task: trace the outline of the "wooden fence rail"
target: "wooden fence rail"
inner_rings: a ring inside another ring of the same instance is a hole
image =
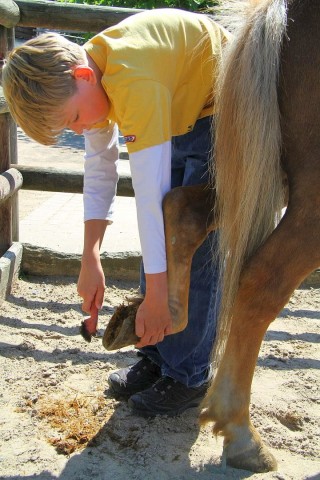
[[[14,0],[18,6],[20,11],[20,19],[18,24],[22,26],[38,27],[59,30],[83,32],[98,32],[108,27],[116,24],[129,16],[138,12],[140,10],[123,8],[94,6],[78,4],[69,4],[40,0],[35,1],[27,0]]]
[[[22,174],[23,180],[22,189],[29,190],[37,190],[53,192],[76,193],[82,193],[83,189],[83,175],[82,171],[61,169],[50,167],[37,167],[22,165],[15,165],[16,169]],[[117,196],[133,197],[134,195],[131,176],[127,175],[120,175],[117,187]]]
[[[41,0],[0,0],[0,24],[8,28],[11,28],[17,25],[26,27],[49,28],[47,29],[84,32],[97,32],[116,24],[127,17],[136,13],[142,10],[125,8],[96,6],[77,4],[71,4]]]
[[[23,181],[22,174],[15,168],[11,168],[0,175],[0,205],[5,202],[15,194],[22,186]]]

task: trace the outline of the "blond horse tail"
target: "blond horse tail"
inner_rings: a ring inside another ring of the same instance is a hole
[[[216,127],[215,162],[212,172],[217,193],[217,214],[219,218],[221,263],[223,267],[222,281],[223,293],[214,359],[215,364],[221,359],[230,327],[235,296],[238,288],[241,269],[247,260],[272,231],[279,220],[283,203],[283,192],[280,159],[281,149],[281,140],[279,110],[277,98],[277,86],[281,45],[285,33],[287,12],[286,0],[230,0],[222,3],[218,10],[226,13],[227,26],[233,30],[234,39],[224,51],[218,82],[218,115]]]

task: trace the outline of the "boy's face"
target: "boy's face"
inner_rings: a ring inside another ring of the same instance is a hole
[[[78,134],[82,134],[84,130],[90,129],[97,123],[103,122],[107,117],[109,110],[109,103],[108,98],[101,84],[97,79],[94,72],[88,66],[77,66],[74,71],[74,76],[76,81],[77,89],[76,93],[65,102],[62,111],[62,116],[65,128],[71,129]]]

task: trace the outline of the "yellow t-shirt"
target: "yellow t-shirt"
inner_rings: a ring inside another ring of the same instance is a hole
[[[157,9],[136,14],[97,35],[87,42],[84,47],[103,74],[102,83],[111,104],[108,120],[116,122],[125,138],[129,154],[149,147],[161,144],[175,136],[190,132],[197,119],[214,114],[214,85],[223,42],[227,40],[227,32],[205,15],[173,9]]]

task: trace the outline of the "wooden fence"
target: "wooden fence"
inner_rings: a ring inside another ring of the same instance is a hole
[[[0,258],[6,253],[14,241],[18,241],[19,237],[18,203],[16,193],[20,188],[32,190],[63,192],[82,193],[83,183],[83,174],[75,171],[57,169],[53,168],[38,168],[19,165],[17,155],[17,133],[16,126],[7,108],[1,86],[0,88]],[[71,4],[42,0],[0,0],[0,67],[8,51],[14,47],[14,30],[16,26],[42,28],[54,30],[73,32],[88,32],[95,33],[115,24],[138,11],[132,9]],[[118,184],[117,195],[134,196],[130,177],[121,176]]]

